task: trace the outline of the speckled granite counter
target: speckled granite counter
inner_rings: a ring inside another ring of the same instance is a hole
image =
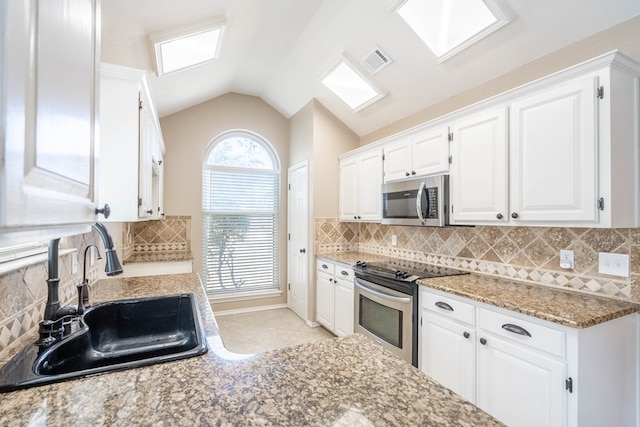
[[[241,355],[228,352],[224,347],[213,315],[197,275],[187,274],[102,280],[92,292],[93,302],[187,292],[196,292],[207,333],[209,353],[194,358],[33,388],[0,395],[0,426],[42,425],[132,425],[185,426],[206,425],[229,426],[273,425],[282,426],[403,426],[431,425],[446,426],[489,426],[501,424],[478,408],[437,384],[421,372],[359,334],[255,355]]]
[[[419,284],[446,292],[567,326],[577,328],[584,328],[636,312],[640,311],[640,305],[617,300],[516,281],[475,274],[437,278],[417,281]],[[367,262],[383,261],[395,263],[400,266],[416,267],[416,262],[360,252],[335,252],[318,255],[319,257],[351,264],[359,260]]]

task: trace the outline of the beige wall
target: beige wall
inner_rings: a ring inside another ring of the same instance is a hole
[[[315,321],[315,269],[314,262],[315,256],[312,241],[314,234],[314,218],[327,215],[337,216],[338,210],[339,174],[337,156],[358,147],[359,143],[359,137],[334,116],[316,100],[312,100],[290,119],[291,129],[290,153],[291,165],[297,164],[306,160],[309,166],[309,205],[308,234],[310,241],[308,247],[309,258],[307,305],[308,320]]]
[[[221,133],[235,129],[249,130],[265,138],[273,147],[279,156],[281,171],[281,203],[280,242],[286,242],[287,217],[286,205],[287,195],[286,191],[287,169],[289,162],[289,121],[262,100],[256,97],[230,93],[166,117],[160,120],[166,148],[165,187],[164,193],[165,211],[166,215],[192,215],[192,227],[191,238],[195,272],[200,272],[201,268],[202,227],[201,202],[203,156],[210,142]],[[286,303],[286,291],[278,298],[259,299],[233,303],[222,303],[213,305],[215,310],[227,310],[264,305],[281,304]],[[280,259],[281,263],[280,287],[284,292],[286,285],[286,245],[281,245]]]
[[[455,95],[440,103],[402,119],[362,137],[360,144],[365,145],[452,112],[555,72],[616,49],[640,62],[640,17],[636,17],[616,26],[610,28],[529,63],[513,71],[500,76],[495,79],[477,87]]]

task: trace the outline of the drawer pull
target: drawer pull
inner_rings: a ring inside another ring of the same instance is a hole
[[[437,306],[437,307],[446,310],[451,311],[453,312],[454,310],[450,305],[445,302],[439,301],[434,304]]]
[[[347,271],[343,270],[342,269],[341,274],[344,276],[348,276],[349,274]]]
[[[464,338],[468,339],[470,337],[470,333],[465,331],[463,334]]]
[[[520,335],[531,337],[531,334],[525,329],[519,326],[512,324],[504,324],[503,323],[502,328],[510,332]]]
[[[324,269],[328,269],[328,266],[326,264],[322,264],[321,268],[322,267]]]

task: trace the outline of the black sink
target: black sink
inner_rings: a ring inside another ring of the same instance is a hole
[[[98,304],[88,309],[84,316],[85,327],[38,354],[38,347],[34,344],[28,346],[0,370],[0,391],[6,391],[112,371],[138,367],[200,355],[207,351],[206,340],[195,295],[191,294],[176,295],[107,302]]]

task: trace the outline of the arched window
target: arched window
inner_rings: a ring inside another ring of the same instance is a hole
[[[203,246],[202,279],[209,295],[218,296],[231,293],[260,292],[279,289],[278,225],[279,209],[280,165],[276,154],[267,141],[255,134],[245,131],[232,131],[221,135],[212,141],[204,157],[202,196]]]

